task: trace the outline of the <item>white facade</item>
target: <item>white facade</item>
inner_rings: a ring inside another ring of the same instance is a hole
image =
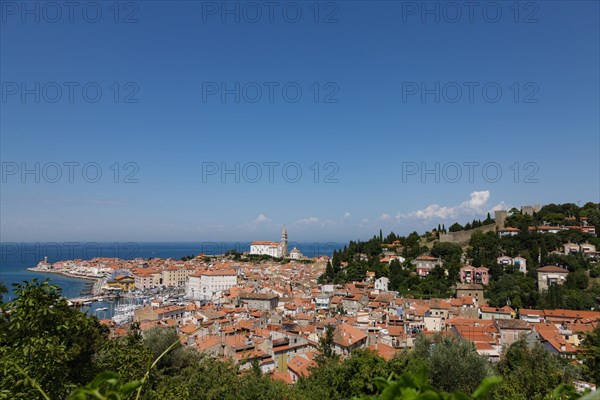
[[[295,259],[298,260],[302,258],[303,254],[295,247],[291,250],[293,251],[290,251],[289,256],[291,259]]]
[[[220,297],[223,291],[227,290],[237,285],[237,274],[235,270],[214,270],[210,271],[206,271],[198,274],[191,275],[188,280],[186,287],[186,294],[190,299],[199,300],[206,300]]]
[[[261,241],[256,241],[251,243],[250,248],[250,255],[268,255],[277,258],[288,257],[288,243],[287,232],[285,226],[284,227],[281,236],[281,242]]]
[[[186,285],[186,296],[190,299],[197,300],[202,299],[201,280],[201,276],[198,274],[190,275],[188,281]]]
[[[144,273],[134,274],[134,282],[135,288],[140,290],[151,289],[160,286],[162,278],[161,272],[157,272],[151,273]]]
[[[518,256],[513,258],[506,256],[502,256],[497,258],[497,264],[505,266],[509,265],[513,265],[518,268],[520,272],[525,274],[527,271],[527,263],[525,258]]]
[[[280,243],[274,242],[268,242],[261,241],[257,242],[252,242],[250,246],[250,255],[267,255],[278,258],[282,257],[282,253]]]
[[[386,277],[382,277],[376,280],[375,279],[374,289],[377,290],[384,291],[388,291],[388,287],[389,279]]]

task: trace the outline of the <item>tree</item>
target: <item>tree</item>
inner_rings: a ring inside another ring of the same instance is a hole
[[[576,289],[583,290],[587,289],[589,282],[589,277],[585,270],[578,270],[568,274],[565,283],[565,287],[572,289]]]
[[[449,231],[450,232],[455,232],[464,230],[463,226],[457,222],[450,226]]]
[[[495,399],[537,399],[546,398],[554,388],[563,383],[570,383],[577,373],[576,369],[566,361],[550,353],[539,344],[529,347],[527,341],[523,338],[510,346],[504,353],[498,365],[498,371],[504,379],[501,385],[495,393]]]
[[[445,266],[448,264],[454,264],[459,265],[461,262],[461,257],[463,252],[461,246],[457,244],[453,243],[445,242],[435,242],[431,250],[431,254],[432,256],[441,258]]]
[[[390,376],[387,380],[381,377],[376,378],[375,383],[382,395],[377,396],[363,396],[359,399],[366,400],[404,400],[408,399],[421,400],[456,400],[485,399],[494,387],[501,382],[501,378],[497,377],[488,377],[484,379],[470,397],[461,392],[448,393],[437,389],[427,382],[426,370],[422,369],[417,374],[402,374],[397,380]]]
[[[590,332],[585,335],[581,345],[582,350],[579,354],[580,359],[582,362],[582,367],[585,378],[596,384],[600,384],[600,325],[598,325]]]
[[[473,393],[481,381],[492,374],[492,371],[486,357],[480,356],[476,351],[473,344],[465,340],[448,337],[436,336],[429,344],[427,351],[427,369],[430,383],[443,391],[461,391],[465,393]],[[428,340],[422,335],[419,340]]]
[[[64,398],[76,386],[89,381],[96,375],[92,366],[94,356],[107,338],[107,330],[99,324],[98,320],[69,307],[65,299],[61,297],[59,286],[48,284],[48,281],[40,282],[34,280],[30,283],[15,285],[16,300],[3,305],[2,323],[0,327],[0,392],[9,393],[12,399],[36,399],[40,397],[40,393],[28,383],[32,378],[52,398]]]
[[[491,281],[489,288],[486,293],[486,296],[489,300],[491,306],[498,307],[503,307],[510,301],[511,306],[515,308],[534,307],[538,305],[538,299],[539,293],[537,289],[537,282],[535,278],[519,273],[512,274],[503,274],[499,279]]]
[[[143,377],[153,360],[153,354],[149,347],[147,347],[141,336],[134,329],[125,337],[106,341],[95,357],[94,364],[96,371],[100,372],[105,371],[110,371],[118,374],[121,379],[126,382],[134,381]]]
[[[336,361],[338,357],[334,350],[334,338],[335,328],[331,325],[326,325],[324,335],[320,338],[319,343],[317,349],[319,354],[314,358],[318,365],[322,365],[332,360]]]
[[[489,266],[496,262],[496,258],[500,256],[500,242],[495,232],[490,232],[484,233],[477,231],[471,237],[469,244],[469,248],[467,252],[468,256],[473,260],[472,262],[474,266]]]

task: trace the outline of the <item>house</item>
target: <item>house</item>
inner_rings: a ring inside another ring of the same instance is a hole
[[[316,310],[325,310],[329,309],[331,299],[331,295],[327,295],[327,294],[322,293],[313,298]]]
[[[389,345],[382,343],[376,343],[376,344],[369,346],[369,349],[387,361],[390,361],[396,353],[396,349],[393,347]]]
[[[397,260],[401,264],[405,262],[406,260],[404,257],[393,254],[390,254],[380,258],[380,262],[382,263],[386,263],[391,264],[392,261]]]
[[[484,267],[475,267],[468,265],[464,266],[460,269],[459,276],[461,283],[466,283],[468,284],[473,283],[477,284],[488,285],[489,281],[489,269]]]
[[[427,276],[433,268],[437,265],[442,266],[442,262],[439,258],[423,255],[421,255],[410,262],[415,265],[417,274],[421,277]]]
[[[595,245],[587,243],[584,243],[580,245],[580,249],[583,254],[586,258],[596,259],[600,258],[600,252],[597,251]]]
[[[374,289],[377,290],[387,292],[388,290],[389,279],[386,277],[382,277],[376,280],[375,279]]]
[[[373,283],[375,279],[376,273],[372,271],[366,271],[365,278],[364,282],[365,281],[367,283]]]
[[[571,254],[576,254],[580,252],[580,246],[577,244],[571,243],[567,243],[563,245],[564,250],[564,254],[568,255]]]
[[[279,372],[287,372],[289,369],[289,362],[295,358],[298,355],[307,353],[310,349],[310,345],[307,339],[297,335],[282,333],[278,332],[276,333],[272,333],[271,346],[271,350],[275,363],[275,369]],[[296,366],[296,372],[299,372],[300,367]]]
[[[585,392],[589,390],[591,392],[595,392],[597,389],[596,385],[593,383],[577,379],[573,381],[573,384],[577,392],[581,393]]]
[[[304,353],[306,354],[297,355],[292,358],[287,364],[287,368],[291,378],[292,382],[296,382],[301,377],[306,377],[310,375],[311,371],[310,372],[311,367],[315,367],[317,365],[312,356],[315,353]]]
[[[108,287],[121,289],[123,291],[127,291],[132,290],[135,286],[135,280],[132,276],[120,275],[114,278],[106,283]]]
[[[170,287],[180,287],[185,286],[189,275],[194,272],[194,270],[175,265],[172,265],[162,270],[162,285]]]
[[[480,318],[485,320],[511,319],[515,318],[517,312],[507,305],[501,308],[482,306],[479,310]]]
[[[367,339],[367,335],[359,329],[347,323],[343,323],[335,329],[333,341],[334,341],[334,351],[338,354],[343,356],[348,355],[356,348],[366,347]]]
[[[515,257],[513,258],[506,256],[502,256],[497,258],[497,263],[500,265],[505,266],[509,266],[511,265],[516,267],[519,271],[520,272],[525,274],[527,271],[527,263],[526,259],[520,256]]]
[[[538,290],[541,291],[548,290],[549,287],[554,284],[561,285],[564,283],[569,272],[568,270],[558,266],[554,266],[545,266],[537,269],[538,281]]]
[[[527,229],[531,232],[537,232],[541,234],[551,233],[555,234],[564,229],[558,226],[551,226],[543,225],[541,226],[531,226]]]
[[[148,306],[134,310],[134,321],[139,322],[148,321],[163,320],[172,318],[175,319],[182,319],[186,311],[185,306],[170,306],[155,308],[157,307]]]
[[[365,294],[359,294],[361,293],[353,295],[344,297],[342,300],[342,306],[345,311],[350,314],[355,314],[362,309],[368,305],[368,296]]]
[[[256,309],[268,311],[275,309],[278,305],[279,297],[278,295],[271,293],[242,293],[239,297],[239,302],[244,304],[250,309]]]
[[[482,284],[471,284],[461,283],[456,285],[456,298],[460,299],[461,298],[466,297],[473,298],[475,302],[479,303],[484,301],[484,292]]]
[[[499,237],[514,236],[515,236],[522,232],[517,228],[509,227],[504,227],[506,228],[498,229],[497,234],[498,232]]]
[[[526,336],[532,332],[532,328],[526,321],[518,319],[495,319],[494,323],[499,333],[500,341],[500,345],[507,347],[521,338]]]
[[[581,229],[582,232],[594,235],[596,235],[596,231],[595,226],[591,225],[592,226],[582,226]]]
[[[156,270],[143,269],[139,269],[134,272],[134,284],[136,289],[142,290],[151,289],[156,287],[160,285],[162,281],[162,275],[160,271]]]
[[[571,359],[575,358],[578,349],[566,341],[565,339],[560,333],[556,325],[547,323],[541,323],[535,325],[532,332],[527,337],[528,343],[538,342],[542,344],[543,347],[551,353],[561,357]]]

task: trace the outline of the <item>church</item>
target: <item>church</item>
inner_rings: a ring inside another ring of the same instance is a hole
[[[288,241],[287,232],[284,224],[280,242],[262,241],[255,241],[250,244],[250,255],[268,255],[273,257],[278,258],[288,257]]]

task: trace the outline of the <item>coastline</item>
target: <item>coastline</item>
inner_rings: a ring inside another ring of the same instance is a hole
[[[43,269],[39,269],[36,267],[30,267],[25,269],[28,270],[26,271],[47,274],[53,274],[75,279],[90,281],[97,282],[101,280],[101,278],[90,277],[72,274],[66,271],[59,271]]]

